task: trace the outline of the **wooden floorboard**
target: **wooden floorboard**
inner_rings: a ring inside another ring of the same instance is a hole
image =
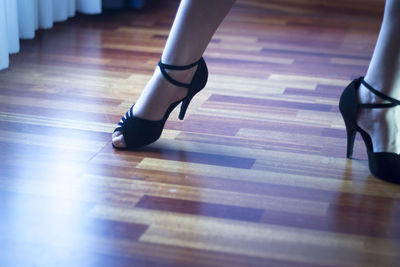
[[[379,30],[384,1],[353,1],[288,0],[282,1],[239,0],[213,38],[205,54],[210,73],[208,85],[192,102],[184,121],[178,121],[176,110],[172,113],[160,140],[145,148],[134,151],[117,151],[112,148],[110,138],[115,125],[139,95],[158,61],[176,10],[177,1],[159,1],[159,6],[140,11],[107,11],[97,16],[80,15],[49,30],[40,30],[35,39],[21,41],[21,52],[11,56],[10,68],[0,72],[0,266],[247,266],[398,266],[400,246],[400,187],[376,179],[369,173],[364,145],[359,137],[356,142],[354,161],[345,159],[346,133],[338,109],[338,99],[344,87],[354,78],[365,74]]]

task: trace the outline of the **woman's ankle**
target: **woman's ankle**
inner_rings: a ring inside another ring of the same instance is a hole
[[[399,128],[400,124],[398,122],[400,119],[400,108],[396,107],[389,108],[364,108],[360,109],[357,120],[357,125],[369,134],[372,140],[374,152],[389,152],[400,153],[400,132]],[[362,104],[379,104],[388,103],[388,102],[378,97],[362,85],[359,87],[359,102]]]
[[[158,120],[162,118],[169,105],[184,98],[187,94],[187,88],[179,87],[172,84],[165,79],[158,66],[154,71],[153,75],[145,87],[133,108],[133,115],[140,118],[151,120]],[[197,68],[196,66],[188,70],[167,70],[167,73],[174,79],[183,83],[190,83]]]

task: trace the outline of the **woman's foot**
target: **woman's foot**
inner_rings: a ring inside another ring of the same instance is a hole
[[[360,109],[358,115],[357,124],[370,135],[373,145],[373,152],[391,152],[400,154],[400,107],[372,109]],[[359,99],[360,103],[375,103],[373,104],[382,103],[389,103],[370,92],[362,83],[359,90]]]
[[[133,108],[132,112],[134,116],[142,119],[158,121],[162,119],[166,111],[171,104],[184,98],[187,94],[187,88],[179,87],[172,84],[165,79],[162,74],[159,67],[157,67],[153,74],[152,78],[150,79]],[[182,71],[167,70],[168,74],[175,80],[185,83],[190,83],[198,67],[194,67],[190,69]],[[123,135],[121,131],[117,131],[112,134],[112,142],[115,147],[122,148],[127,147]]]

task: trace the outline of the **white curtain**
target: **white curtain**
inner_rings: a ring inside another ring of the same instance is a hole
[[[9,67],[9,54],[15,53],[19,52],[19,39],[31,39],[35,37],[35,31],[40,28],[44,29],[48,29],[52,27],[54,22],[59,22],[64,21],[75,15],[75,10],[87,14],[96,14],[101,13],[102,9],[101,0],[0,0],[0,70]]]

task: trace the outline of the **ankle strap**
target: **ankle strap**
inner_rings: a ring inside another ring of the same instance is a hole
[[[360,107],[365,108],[385,108],[396,107],[394,106],[400,105],[400,101],[396,99],[390,97],[380,92],[374,88],[364,80],[364,77],[361,77],[361,84],[362,84],[370,91],[377,96],[391,103],[379,104],[360,104]]]
[[[167,70],[187,70],[192,68],[198,65],[199,63],[203,58],[200,58],[199,60],[191,64],[182,66],[176,66],[162,63],[161,60],[159,61],[158,65],[160,68],[161,72],[166,80],[167,80],[172,84],[181,87],[188,87],[191,85],[190,84],[177,81],[170,76],[166,71]]]

